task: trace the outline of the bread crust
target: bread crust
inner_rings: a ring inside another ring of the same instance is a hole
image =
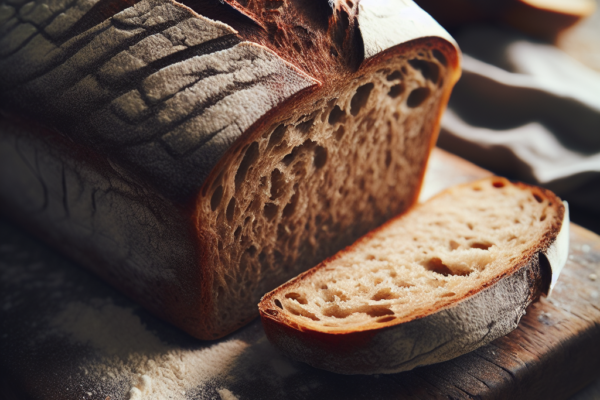
[[[268,338],[277,348],[289,357],[305,362],[315,367],[343,374],[364,374],[395,373],[451,359],[480,347],[514,330],[530,304],[549,292],[553,272],[545,254],[555,242],[564,223],[568,224],[563,203],[550,191],[518,182],[512,182],[518,187],[549,201],[556,214],[549,229],[544,234],[539,242],[513,262],[511,266],[480,287],[472,289],[466,295],[449,300],[419,314],[385,323],[366,324],[356,329],[337,328],[328,331],[315,324],[300,324],[279,312],[273,298],[284,288],[294,286],[299,280],[308,279],[318,270],[327,267],[330,262],[353,250],[359,245],[402,217],[401,215],[366,235],[351,246],[264,296],[259,305],[262,323]],[[495,177],[483,179],[509,183],[504,178]],[[473,185],[469,183],[455,188]],[[444,196],[444,191],[436,196]]]

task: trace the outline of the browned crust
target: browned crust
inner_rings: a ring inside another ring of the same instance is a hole
[[[358,328],[329,332],[317,329],[312,326],[302,326],[278,312],[273,300],[278,293],[304,279],[309,279],[317,271],[343,255],[353,251],[356,246],[369,240],[376,234],[402,217],[402,214],[364,236],[355,243],[335,255],[264,296],[259,305],[261,319],[268,339],[287,355],[321,368],[348,374],[398,372],[405,369],[385,370],[385,366],[398,360],[379,360],[380,367],[365,368],[365,364],[359,363],[352,368],[352,353],[372,351],[378,336],[382,336],[391,330],[405,330],[421,321],[436,318],[440,313],[450,310],[458,314],[470,307],[472,302],[477,302],[484,297],[484,293],[510,285],[522,273],[521,283],[527,285],[528,295],[520,305],[524,311],[529,304],[548,292],[549,286],[549,266],[540,261],[540,257],[556,239],[561,229],[565,209],[560,199],[552,191],[518,182],[511,184],[548,200],[550,205],[557,213],[551,225],[537,245],[521,255],[512,266],[480,287],[473,289],[463,296],[455,298],[415,316],[411,316],[385,323],[374,323]],[[314,359],[306,356],[311,348],[319,349],[331,356],[327,364],[323,364],[321,355]],[[499,177],[490,177],[475,182],[498,181],[509,183],[507,179]],[[458,187],[470,186],[475,183],[468,183]],[[506,334],[516,327],[516,322],[514,327],[501,335]],[[453,327],[445,327],[451,331]],[[459,352],[453,356],[464,354]],[[443,192],[434,197],[442,196]]]
[[[435,121],[430,137],[428,154],[421,169],[419,180],[422,184],[429,155],[437,140],[442,116],[454,85],[460,76],[459,55],[455,47],[444,39],[433,37],[427,37],[410,41],[396,46],[365,61],[357,72],[339,75],[336,79],[321,85],[309,87],[299,92],[275,109],[271,110],[262,117],[237,139],[213,169],[205,181],[196,199],[196,209],[194,213],[194,219],[198,237],[199,259],[201,274],[199,278],[199,284],[201,292],[201,302],[195,306],[200,310],[200,318],[194,322],[193,326],[186,326],[186,330],[196,337],[203,339],[215,339],[223,336],[243,326],[255,317],[241,321],[233,328],[224,332],[214,332],[207,328],[211,326],[211,321],[218,317],[214,313],[216,306],[212,285],[214,278],[214,268],[207,267],[216,263],[216,255],[212,253],[212,241],[217,240],[209,232],[203,229],[201,206],[203,192],[208,189],[230,163],[236,153],[255,140],[263,135],[266,129],[284,119],[288,112],[309,107],[317,100],[342,87],[349,81],[376,67],[382,62],[417,48],[428,48],[441,50],[446,57],[449,74],[443,78],[448,81],[444,84],[444,91],[440,99],[440,107],[435,114]],[[410,204],[415,204],[421,188],[418,188]]]
[[[43,241],[58,249],[62,249],[66,256],[85,266],[95,274],[118,289],[125,295],[139,303],[163,319],[181,327],[185,330],[185,324],[181,321],[191,321],[191,317],[195,312],[195,308],[181,307],[181,304],[190,304],[200,300],[193,288],[193,282],[202,282],[202,278],[198,270],[189,265],[180,267],[177,271],[180,275],[179,285],[165,283],[155,289],[161,293],[153,298],[141,295],[133,291],[128,282],[116,278],[112,273],[112,269],[107,267],[103,260],[92,251],[85,251],[86,261],[82,260],[70,250],[66,250],[62,240],[55,240],[48,232],[52,227],[40,226],[23,215],[20,210],[12,208],[5,199],[0,198],[1,214],[20,225]],[[69,159],[80,168],[88,167],[103,176],[126,180],[131,187],[138,187],[140,191],[146,191],[143,186],[129,177],[118,174],[105,158],[87,147],[68,139],[64,136],[38,123],[15,116],[7,117],[0,113],[0,127],[5,128],[10,125],[20,128],[20,135],[28,136],[33,140],[40,142],[50,154],[56,153],[67,154]],[[166,205],[167,200],[158,196],[146,196],[135,200],[142,203],[150,209]],[[190,212],[191,206],[180,206],[175,203],[172,208],[177,218],[185,221]],[[191,243],[196,239],[196,232],[192,224],[188,223],[180,228],[187,231],[186,235]]]

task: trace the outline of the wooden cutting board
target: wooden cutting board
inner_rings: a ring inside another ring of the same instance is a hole
[[[0,399],[91,399],[110,400],[135,398],[182,399],[400,399],[405,398],[428,399],[567,399],[600,375],[600,237],[575,225],[571,224],[571,250],[568,262],[551,297],[532,305],[515,331],[476,351],[451,361],[394,375],[364,376],[343,376],[317,370],[279,355],[265,339],[259,319],[221,341],[205,342],[196,340],[155,318],[90,274],[4,220],[0,220]],[[490,173],[437,149],[430,164],[422,197],[427,197],[447,186],[476,179]]]

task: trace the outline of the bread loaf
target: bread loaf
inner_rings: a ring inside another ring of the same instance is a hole
[[[494,177],[449,189],[365,236],[343,251],[266,295],[259,305],[264,328],[270,341],[285,354],[319,368],[346,374],[395,373],[450,359],[475,349],[515,329],[527,306],[551,289],[567,259],[568,249],[568,212],[559,199],[549,191]]]
[[[370,1],[210,0],[177,2],[170,0],[83,0],[66,2],[8,0],[2,7],[0,22],[0,99],[3,117],[0,128],[0,199],[3,211],[158,315],[199,338],[214,340],[257,317],[256,305],[263,294],[329,256],[415,202],[430,149],[435,141],[441,113],[459,74],[459,53],[451,37],[409,0]]]

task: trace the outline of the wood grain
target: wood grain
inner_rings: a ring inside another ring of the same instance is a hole
[[[243,350],[235,354],[229,367],[210,379],[195,381],[196,387],[187,388],[185,398],[218,398],[224,387],[240,399],[296,399],[319,398],[348,399],[475,399],[567,399],[600,375],[600,279],[593,277],[600,275],[600,237],[575,225],[571,225],[571,255],[552,296],[532,305],[516,330],[484,347],[451,361],[395,375],[365,376],[343,376],[325,372],[288,360],[277,354],[265,338],[259,320],[220,341],[206,342],[195,340],[157,319],[85,271],[6,222],[0,221],[0,374],[0,397],[16,399],[126,399],[134,378],[126,368],[112,378],[101,379],[93,369],[106,364],[111,349],[94,345],[94,339],[63,333],[54,322],[59,314],[75,304],[84,305],[96,310],[99,301],[111,303],[103,329],[123,343],[131,343],[138,325],[157,340],[160,346],[150,347],[142,341],[135,345],[137,350],[155,361],[167,351],[176,351],[185,356],[233,343],[244,343]],[[427,185],[435,184],[437,167],[441,187],[488,173],[436,150],[431,161]],[[125,310],[132,319],[116,325],[110,318],[114,308],[115,318]]]

